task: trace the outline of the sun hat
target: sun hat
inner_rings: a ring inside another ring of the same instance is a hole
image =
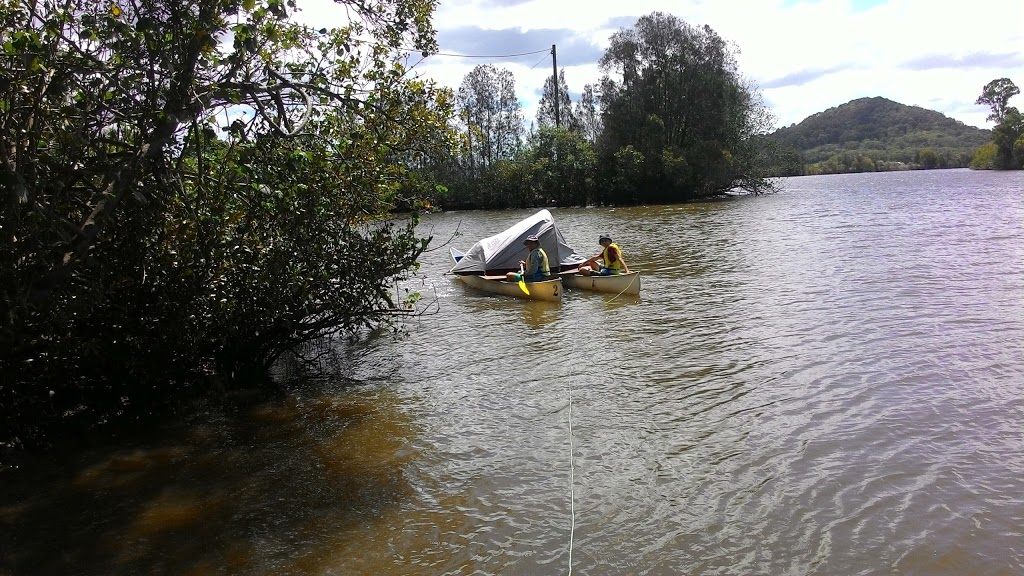
[[[523,243],[534,242],[540,243],[539,242],[539,238],[535,235],[530,235],[525,238],[525,239]]]
[[[604,233],[599,236],[599,243],[604,240],[606,239],[610,241],[612,241],[612,239],[609,234],[605,233]]]

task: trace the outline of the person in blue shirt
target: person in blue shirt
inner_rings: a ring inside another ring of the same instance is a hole
[[[526,259],[519,262],[524,270],[522,274],[510,272],[506,275],[508,280],[517,282],[521,279],[527,282],[534,282],[548,280],[551,275],[549,262],[547,254],[540,246],[540,241],[538,237],[534,235],[530,235],[525,239],[523,243],[529,251]]]

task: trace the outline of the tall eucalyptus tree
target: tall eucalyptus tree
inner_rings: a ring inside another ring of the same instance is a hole
[[[515,91],[515,81],[511,72],[506,69],[499,69],[491,65],[479,65],[466,75],[457,93],[457,100],[460,118],[469,141],[467,162],[472,176],[494,165],[500,160],[509,158],[520,149],[524,132],[522,109]]]
[[[577,114],[573,107],[565,77],[565,72],[564,68],[559,71],[558,82],[558,92],[557,97],[560,127],[573,131],[579,131],[581,128]],[[536,117],[538,127],[555,127],[556,123],[555,110],[555,103],[556,99],[554,79],[549,76],[545,82],[539,102]]]
[[[1024,117],[1018,109],[1008,104],[1009,100],[1020,93],[1020,89],[1008,78],[1000,78],[987,83],[975,103],[990,106],[992,112],[986,119],[997,123],[992,132],[997,152],[992,165],[999,169],[1024,169]]]
[[[588,84],[585,86],[580,99],[576,104],[575,111],[575,115],[579,122],[582,134],[586,140],[592,143],[596,142],[598,137],[602,131],[601,115],[598,106],[598,99],[594,85]]]

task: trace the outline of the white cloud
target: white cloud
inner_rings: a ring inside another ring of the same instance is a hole
[[[853,0],[772,1],[726,0],[598,0],[585,3],[534,0],[506,7],[489,0],[442,0],[434,18],[434,26],[441,32],[471,27],[487,30],[567,30],[603,49],[614,29],[607,26],[612,19],[635,18],[657,10],[673,14],[693,25],[707,25],[738,48],[739,71],[761,85],[780,126],[798,122],[808,116],[859,97],[881,96],[906,104],[933,109],[971,125],[991,127],[985,120],[988,109],[972,104],[988,81],[1005,76],[1024,88],[1024,3],[1019,0],[991,0],[983,5],[955,6],[927,0],[893,0],[856,12]],[[533,118],[540,89],[551,69],[549,61],[532,68],[496,60],[487,62],[512,69],[527,120]],[[446,86],[457,88],[466,72],[484,61],[433,56],[416,69]],[[344,13],[329,0],[300,0],[306,15],[321,26],[340,23]],[[566,79],[571,90],[577,93],[600,78],[596,63],[566,67]],[[958,65],[918,70],[904,65],[931,58],[962,62]],[[979,54],[1010,55],[1001,61],[1018,63],[1016,67],[972,57]],[[805,77],[804,84],[784,86],[778,79]],[[559,40],[555,39],[531,49],[543,49]],[[559,49],[560,60],[571,56]],[[1022,107],[1020,95],[1012,103]]]

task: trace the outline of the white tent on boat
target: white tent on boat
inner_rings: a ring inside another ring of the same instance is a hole
[[[450,271],[455,274],[498,274],[519,269],[519,261],[526,259],[528,251],[522,242],[530,235],[536,235],[548,257],[552,273],[577,267],[586,260],[567,244],[554,222],[554,218],[548,210],[543,209],[500,233],[481,240],[472,246]]]

